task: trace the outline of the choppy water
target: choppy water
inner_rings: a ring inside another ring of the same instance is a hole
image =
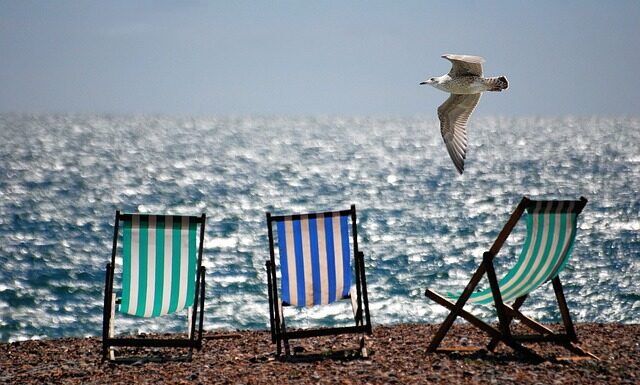
[[[336,209],[357,205],[361,248],[365,253],[372,316],[375,324],[441,321],[444,311],[423,297],[425,287],[451,291],[462,287],[523,194],[536,198],[576,198],[584,194],[590,201],[581,217],[575,253],[562,277],[570,307],[577,321],[640,322],[640,118],[473,118],[470,129],[470,148],[464,176],[457,176],[442,143],[435,119],[242,117],[234,118],[187,118],[50,115],[0,115],[0,341],[101,334],[105,263],[110,259],[114,210],[120,208],[129,211],[208,215],[205,250],[207,272],[205,328],[265,329],[269,326],[264,265],[268,252],[264,213]],[[529,313],[546,321],[557,321],[551,289],[535,292],[527,307]],[[506,266],[514,262],[515,245],[524,238],[523,222],[501,254]],[[121,331],[157,330],[157,323],[140,328],[126,321]],[[321,322],[309,312],[298,316],[300,322],[314,324]],[[337,320],[345,319],[336,308],[322,312]],[[184,321],[172,318],[170,325],[176,329]]]

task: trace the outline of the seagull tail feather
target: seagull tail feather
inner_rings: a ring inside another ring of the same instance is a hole
[[[508,81],[506,77],[504,76],[500,76],[498,77],[494,77],[486,78],[485,81],[488,87],[489,87],[489,91],[498,91],[498,92],[508,88]]]

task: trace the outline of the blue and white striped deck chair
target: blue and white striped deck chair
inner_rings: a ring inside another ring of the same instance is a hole
[[[267,221],[270,251],[270,259],[266,263],[267,270],[272,340],[276,345],[277,356],[281,354],[282,343],[284,343],[286,356],[290,354],[289,340],[311,337],[351,333],[362,334],[360,341],[361,354],[366,355],[364,344],[364,334],[371,334],[371,326],[366,285],[363,253],[358,250],[355,204],[348,210],[332,212],[274,216],[267,212]],[[286,330],[283,307],[310,307],[327,305],[343,299],[351,299],[354,321],[354,326],[348,326]],[[275,251],[277,247],[279,258],[276,263]]]
[[[552,342],[562,345],[580,357],[596,358],[576,345],[577,338],[564,295],[559,277],[560,273],[566,265],[573,250],[577,227],[577,219],[588,201],[583,197],[576,201],[535,201],[524,197],[499,235],[490,250],[483,255],[483,261],[463,292],[441,295],[430,289],[426,290],[425,296],[452,310],[434,337],[428,351],[461,350],[456,348],[439,349],[440,344],[458,315],[490,334],[491,340],[487,348],[492,352],[500,341],[516,350],[538,359],[542,358],[533,351],[523,346],[522,342]],[[519,310],[530,293],[550,280],[552,283],[565,329],[564,334],[557,333],[523,314]],[[528,231],[518,260],[502,279],[498,280],[494,270],[495,257],[525,211]],[[499,325],[497,329],[464,310],[463,306],[469,303],[491,305],[495,306],[498,317]],[[536,333],[532,335],[513,335],[510,330],[510,325],[513,319],[517,319]],[[486,273],[490,287],[480,291],[473,291]]]
[[[200,349],[202,338],[203,308],[204,304],[205,269],[202,265],[203,244],[206,216],[186,216],[125,214],[116,211],[111,262],[107,264],[106,273],[103,325],[103,359],[115,359],[114,347],[122,346],[145,347],[174,347],[189,348],[188,358],[190,359],[194,348]],[[186,333],[187,337],[163,338],[115,337],[115,320],[116,312],[133,317],[144,318],[158,317],[186,311],[188,322]],[[116,263],[122,261],[122,273],[116,277]],[[115,278],[120,278],[118,286],[114,287]]]

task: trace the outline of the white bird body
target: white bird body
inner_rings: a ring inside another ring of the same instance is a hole
[[[426,83],[429,84],[438,89],[453,94],[475,94],[490,90],[488,86],[481,77],[475,76],[464,76],[453,78],[448,74],[433,78],[432,83],[430,78]]]
[[[458,172],[462,174],[466,157],[467,144],[466,125],[469,118],[479,101],[482,92],[489,91],[501,91],[508,88],[508,82],[505,76],[487,78],[483,77],[482,64],[485,60],[479,56],[461,55],[448,55],[441,56],[452,62],[452,67],[448,74],[437,77],[433,77],[420,83],[429,85],[451,94],[447,100],[438,108],[438,114],[442,136],[449,154]]]

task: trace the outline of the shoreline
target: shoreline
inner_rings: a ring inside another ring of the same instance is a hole
[[[135,364],[112,364],[101,360],[101,337],[32,340],[0,344],[0,383],[38,384],[43,383],[86,384],[121,383],[192,384],[220,383],[245,384],[291,383],[302,384],[346,383],[399,384],[432,383],[453,384],[515,383],[526,384],[544,383],[581,384],[636,384],[640,379],[640,324],[594,323],[578,323],[576,329],[581,347],[598,356],[601,360],[531,363],[501,344],[494,353],[427,353],[426,348],[438,325],[420,324],[374,325],[373,335],[366,339],[370,354],[368,358],[351,358],[340,353],[357,345],[357,336],[327,337],[293,341],[292,345],[301,347],[307,352],[317,352],[286,362],[276,359],[269,331],[224,331],[206,332],[202,350],[194,352],[192,361],[139,362]],[[443,343],[476,345],[488,343],[488,338],[468,324],[456,323]],[[568,356],[569,351],[547,344],[530,344],[535,351],[545,356]],[[162,349],[164,355],[176,354],[178,350]]]

